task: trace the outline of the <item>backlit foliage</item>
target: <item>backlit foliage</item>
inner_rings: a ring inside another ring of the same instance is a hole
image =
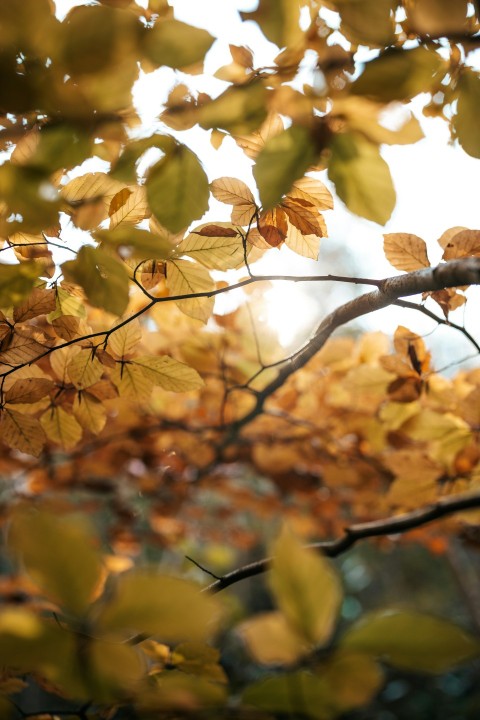
[[[2,514],[6,543],[0,590],[6,605],[0,613],[0,713],[16,718],[18,693],[33,683],[78,705],[78,718],[157,717],[211,712],[272,719],[277,713],[328,720],[369,704],[384,683],[383,663],[415,672],[443,672],[480,654],[479,640],[451,622],[414,611],[383,607],[346,628],[337,624],[344,592],[334,567],[304,542],[342,537],[347,527],[411,511],[417,539],[437,553],[447,549],[449,534],[477,526],[475,510],[423,529],[425,521],[443,516],[441,501],[473,494],[480,485],[480,369],[464,369],[449,379],[438,373],[424,339],[403,325],[386,334],[328,336],[350,320],[392,304],[417,309],[480,349],[477,339],[449,315],[467,302],[469,285],[480,284],[480,230],[451,227],[441,236],[442,264],[432,269],[424,240],[406,231],[385,234],[385,257],[404,276],[390,281],[324,276],[320,247],[334,203],[324,173],[349,211],[385,225],[397,201],[390,171],[379,150],[383,144],[412,144],[423,138],[420,124],[407,107],[411,98],[426,93],[425,115],[443,118],[465,153],[480,159],[480,76],[470,59],[479,42],[479,4],[453,0],[263,0],[253,12],[243,12],[279,50],[272,66],[259,66],[250,48],[230,44],[231,62],[214,72],[225,88],[215,97],[194,89],[208,50],[218,41],[205,30],[177,20],[167,1],[103,0],[73,8],[61,22],[51,0],[2,0],[0,7],[0,411]],[[256,271],[255,262],[283,246],[318,263],[319,271],[304,282],[342,281],[375,286],[376,292],[357,298],[322,320],[305,346],[288,355],[262,318],[264,290],[281,277]],[[180,576],[172,558],[187,551],[223,574],[267,535],[273,557],[268,583],[274,609],[246,618],[230,603]],[[211,180],[182,132],[201,127],[221,154],[233,140],[251,161],[256,188],[231,175]],[[156,127],[142,127],[131,91],[140,74],[162,68],[177,72]],[[231,627],[255,663],[273,672],[245,687],[231,689],[214,639]],[[237,310],[220,315],[214,301],[236,289]],[[212,197],[226,205],[222,219],[204,221]],[[393,104],[402,106],[402,121],[392,130],[384,120]],[[438,303],[436,311],[401,299],[417,293]],[[164,571],[147,563],[162,551],[173,566]],[[378,524],[357,533],[358,538],[386,534]],[[432,504],[432,518],[414,512]]]

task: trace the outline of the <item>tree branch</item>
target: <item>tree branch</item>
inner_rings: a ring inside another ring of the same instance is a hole
[[[379,283],[378,289],[360,296],[339,307],[323,320],[305,346],[296,353],[279,372],[275,379],[266,385],[264,389],[258,392],[255,405],[247,414],[228,427],[228,434],[224,442],[225,446],[234,441],[243,427],[247,425],[261,413],[268,398],[285,383],[290,376],[306,365],[325,344],[335,330],[356,318],[366,315],[394,304],[402,297],[414,295],[430,291],[459,286],[480,284],[480,258],[468,257],[386,279]]]
[[[344,533],[341,537],[335,540],[314,543],[306,546],[311,549],[319,551],[329,557],[337,557],[351,548],[361,539],[399,534],[425,525],[441,518],[461,511],[480,507],[480,493],[466,495],[442,498],[433,504],[411,512],[380,520],[358,524],[345,528]],[[271,566],[272,558],[265,558],[256,562],[237,568],[204,588],[203,592],[217,593],[242,580],[266,572]]]

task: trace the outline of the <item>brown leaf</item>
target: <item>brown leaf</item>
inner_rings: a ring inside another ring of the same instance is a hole
[[[415,401],[420,397],[423,384],[421,380],[413,377],[407,378],[401,378],[399,377],[389,385],[387,391],[391,400],[400,403],[409,403]]]
[[[108,213],[110,217],[114,214],[126,203],[132,192],[127,186],[115,194],[110,202]]]
[[[311,205],[300,199],[292,199],[287,196],[280,205],[288,217],[289,221],[305,235],[315,235],[319,237],[323,237],[324,233],[319,221],[318,214]]]
[[[24,403],[32,403],[36,402],[48,394],[54,386],[53,380],[38,378],[31,378],[18,380],[5,392],[5,402],[13,404]]]
[[[237,46],[230,43],[229,47],[232,58],[234,62],[240,65],[246,69],[253,69],[253,56],[252,52],[248,47],[242,46]]]
[[[233,228],[231,228],[213,224],[210,225],[207,225],[192,231],[192,235],[193,234],[209,237],[237,237],[237,231]]]
[[[66,340],[71,340],[79,336],[79,329],[81,321],[81,318],[70,315],[63,315],[52,320],[52,326],[59,337],[60,337]]]
[[[442,257],[445,260],[450,260],[470,256],[480,256],[480,230],[462,230],[456,234],[450,240],[446,246]]]
[[[463,226],[454,226],[454,227],[447,229],[441,236],[438,240],[439,245],[444,249],[445,249],[449,242],[460,232],[468,229]]]
[[[215,180],[211,183],[211,191],[215,198],[221,202],[232,205],[245,204],[255,207],[255,200],[253,194],[244,182],[235,178],[229,177],[223,177]]]
[[[55,291],[52,289],[34,288],[26,300],[20,305],[15,308],[13,314],[15,323],[22,322],[53,311],[56,307],[56,302]]]
[[[397,269],[408,272],[431,266],[427,254],[425,242],[416,235],[408,233],[391,233],[384,235],[384,250],[387,260]]]
[[[22,452],[36,456],[39,456],[45,442],[45,434],[38,420],[30,415],[25,415],[13,410],[7,408],[1,413],[0,432],[0,438],[5,444]]]
[[[264,213],[260,217],[258,227],[260,233],[269,245],[273,247],[278,247],[285,240],[288,229],[287,217],[285,213],[277,207]]]

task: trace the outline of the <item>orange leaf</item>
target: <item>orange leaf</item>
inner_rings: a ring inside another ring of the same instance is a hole
[[[391,233],[384,235],[384,250],[387,260],[397,269],[408,272],[431,266],[430,265],[427,254],[425,242],[416,235],[408,233]]]
[[[287,217],[285,213],[278,208],[273,208],[272,210],[268,210],[260,216],[258,227],[260,233],[267,243],[273,247],[276,247],[283,243],[286,237],[288,229]]]

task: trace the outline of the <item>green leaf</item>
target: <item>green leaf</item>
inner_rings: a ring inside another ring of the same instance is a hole
[[[457,88],[459,93],[458,97],[457,112],[453,120],[453,124],[457,138],[464,151],[473,157],[480,158],[480,134],[478,131],[478,122],[480,114],[480,75],[468,67],[463,68]]]
[[[137,632],[158,635],[160,639],[167,642],[187,638],[191,641],[202,640],[213,630],[213,625],[220,620],[220,607],[218,599],[200,593],[200,588],[195,584],[185,580],[158,574],[152,570],[141,569],[123,575],[118,579],[112,599],[105,605],[98,618],[98,625],[104,631],[123,634]]]
[[[20,506],[14,513],[9,535],[9,545],[22,562],[27,572],[45,593],[76,615],[83,615],[88,608],[101,574],[101,557],[94,545],[91,529],[83,517],[69,515],[59,516],[52,512]]]
[[[388,165],[382,158],[378,147],[359,134],[351,132],[339,134],[335,136],[331,144],[331,154],[328,170],[330,180],[335,184],[336,192],[350,211],[365,218],[384,225],[390,217],[395,205],[396,197],[392,179]]]
[[[135,168],[136,164],[144,153],[151,148],[157,148],[166,153],[174,150],[176,146],[176,142],[171,136],[156,134],[149,137],[129,142],[125,147],[118,159],[114,164],[109,176],[117,180],[121,180],[125,182],[136,182],[136,173]]]
[[[265,679],[250,686],[246,690],[242,698],[244,705],[252,705],[266,712],[279,713],[286,716],[298,717],[306,715],[317,720],[329,720],[335,715],[327,686],[320,678],[306,671],[300,671],[289,674],[283,674]]]
[[[339,580],[326,559],[314,551],[303,547],[299,540],[285,528],[284,528],[272,549],[273,558],[271,571],[269,575],[269,585],[275,597],[276,603],[291,625],[306,641],[316,645],[321,645],[327,642],[335,626],[342,597],[342,591]]]
[[[127,247],[131,252],[131,256],[138,259],[152,259],[163,260],[168,258],[172,252],[172,245],[167,238],[139,228],[121,226],[110,230],[99,230],[93,233],[94,238],[98,241],[114,247]]]
[[[78,253],[77,258],[62,265],[62,270],[66,278],[82,287],[90,304],[95,307],[99,307],[116,315],[122,315],[128,305],[129,295],[129,280],[127,272],[123,264],[102,250],[87,246],[83,246]]]
[[[153,213],[161,224],[174,234],[188,226],[192,221],[201,217],[208,208],[209,190],[208,180],[200,162],[195,154],[185,146],[180,144],[151,168],[148,175],[146,186],[149,205]]]
[[[438,74],[442,71],[446,71],[446,64],[439,54],[432,50],[424,47],[419,47],[407,50],[395,48],[389,49],[373,60],[367,63],[363,72],[351,87],[352,94],[363,95],[385,103],[396,100],[404,100],[412,98],[422,92],[429,92],[439,80]]]
[[[340,13],[341,21],[341,33],[354,44],[366,45],[370,47],[384,47],[392,43],[394,39],[395,25],[394,12],[398,3],[394,0],[333,0],[332,5]]]
[[[267,116],[267,105],[268,93],[262,81],[257,81],[241,86],[232,86],[212,101],[204,104],[198,110],[199,125],[204,129],[221,128],[232,134],[239,135],[251,133],[259,127]]]
[[[342,647],[368,653],[385,660],[392,665],[414,671],[439,673],[444,672],[462,662],[478,656],[480,652],[480,642],[461,628],[447,621],[420,613],[388,610],[370,614],[364,617],[345,634],[341,642]]]
[[[8,264],[0,263],[0,307],[7,308],[11,306],[17,306],[28,296],[41,272],[41,267],[36,262],[32,261],[18,264]]]
[[[142,49],[146,57],[153,63],[158,66],[162,65],[178,69],[187,67],[203,60],[215,39],[207,31],[184,23],[174,19],[166,19],[157,21],[153,28],[146,30],[142,44]]]
[[[299,24],[301,6],[306,4],[300,0],[260,0],[257,10],[246,12],[239,12],[243,20],[252,20],[257,22],[266,38],[281,48],[290,45],[294,45],[299,42],[303,34]]]
[[[292,126],[286,130],[268,140],[258,156],[253,171],[258,188],[263,208],[268,209],[274,207],[291,188],[294,181],[302,177],[311,165],[315,163],[317,156],[312,136],[306,128],[299,126]]]
[[[80,164],[90,155],[92,142],[86,133],[64,123],[56,126],[43,128],[39,133],[39,140],[34,152],[27,162],[29,166],[48,172],[63,168],[68,169]]]

